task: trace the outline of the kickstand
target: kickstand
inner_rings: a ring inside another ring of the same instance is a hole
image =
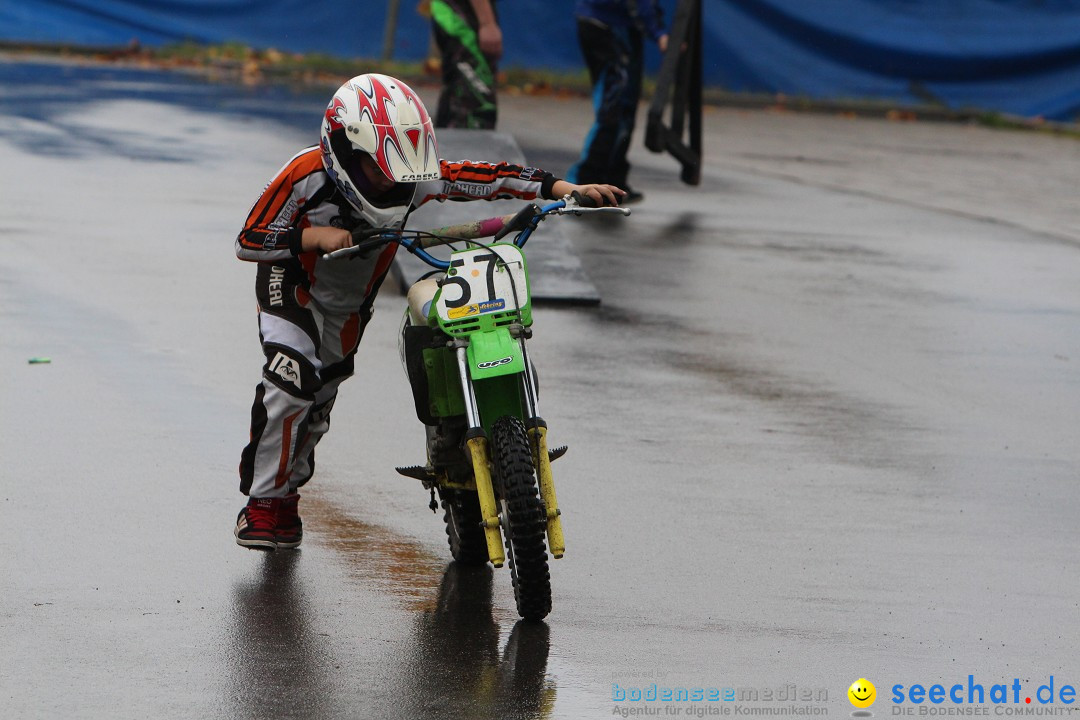
[[[433,513],[437,513],[438,505],[435,498],[435,492],[434,488],[430,488],[431,497],[429,507]]]

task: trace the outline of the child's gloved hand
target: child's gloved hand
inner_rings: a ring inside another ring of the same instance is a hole
[[[580,185],[560,180],[553,185],[552,192],[556,197],[560,197],[577,192],[593,200],[600,206],[618,206],[621,198],[626,195],[626,191],[613,185],[593,183]]]
[[[344,229],[327,226],[303,228],[301,239],[301,243],[303,251],[319,251],[323,253],[327,253],[352,246],[352,236],[350,232]]]

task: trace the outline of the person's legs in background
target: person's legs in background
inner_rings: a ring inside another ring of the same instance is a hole
[[[442,0],[431,0],[431,14],[435,40],[440,52],[442,68],[442,87],[434,120],[437,128],[495,129],[497,119],[495,63],[481,51],[477,34],[477,20],[467,2],[460,5]]]
[[[643,50],[641,34],[636,30],[628,28],[614,28],[590,19],[578,18],[579,42],[588,67],[593,88],[594,123],[587,135],[580,160],[569,171],[567,180],[577,183],[609,183],[627,189],[630,166],[626,158],[635,124],[637,106],[641,92],[642,58]]]

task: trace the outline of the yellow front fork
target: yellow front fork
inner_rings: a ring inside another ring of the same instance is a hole
[[[539,489],[547,512],[547,530],[549,550],[554,558],[562,558],[565,552],[565,543],[552,475],[546,439],[547,428],[541,424],[527,429],[532,441],[533,459],[538,472]]]
[[[503,566],[505,559],[499,520],[490,471],[487,439],[482,436],[469,438],[466,442],[472,463],[474,478],[482,514],[489,558],[493,565],[498,568]]]

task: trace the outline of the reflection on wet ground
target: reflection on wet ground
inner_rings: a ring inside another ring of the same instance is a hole
[[[226,703],[237,717],[326,718],[355,703],[376,708],[380,717],[423,718],[550,718],[557,690],[546,672],[549,649],[549,629],[546,624],[517,621],[507,635],[492,609],[493,570],[488,566],[470,567],[435,560],[420,544],[380,526],[353,519],[323,499],[305,496],[305,516],[319,532],[309,532],[308,542],[332,551],[342,562],[349,576],[398,600],[414,618],[410,636],[389,654],[390,670],[377,687],[363,687],[364,698],[354,698],[356,686],[343,687],[331,636],[316,630],[313,575],[302,573],[303,551],[266,553],[256,576],[235,586],[233,596],[235,618]]]
[[[408,652],[408,665],[401,680],[407,690],[401,696],[416,704],[405,709],[406,717],[531,718],[550,718],[555,698],[555,684],[545,676],[549,649],[549,627],[544,623],[516,622],[500,655],[500,626],[492,614],[492,570],[489,566],[467,567],[452,562],[446,567],[434,607],[424,611],[415,619],[414,643]]]
[[[8,61],[0,56],[0,119],[0,137],[29,152],[53,156],[76,157],[105,153],[146,161],[169,162],[199,161],[172,143],[149,143],[141,140],[178,131],[173,118],[137,117],[146,110],[137,101],[155,101],[182,108],[252,120],[267,119],[313,133],[324,105],[324,92],[273,85],[250,87],[213,82],[205,77],[158,70],[106,65],[77,65],[46,61]],[[120,131],[120,123],[89,123],[84,116],[94,108],[124,102],[135,119]]]
[[[318,532],[309,531],[305,539],[330,549],[346,564],[349,574],[368,586],[383,589],[400,600],[410,610],[422,610],[430,607],[444,562],[415,540],[377,524],[366,522],[350,515],[319,495],[305,494],[302,501],[304,517],[308,519],[308,527],[315,528]]]
[[[258,577],[235,586],[233,594],[235,626],[233,636],[228,644],[234,650],[228,664],[230,675],[226,703],[237,717],[327,717],[334,704],[332,684],[326,672],[326,637],[315,633],[309,627],[311,611],[303,584],[296,577],[302,553],[266,553]]]

